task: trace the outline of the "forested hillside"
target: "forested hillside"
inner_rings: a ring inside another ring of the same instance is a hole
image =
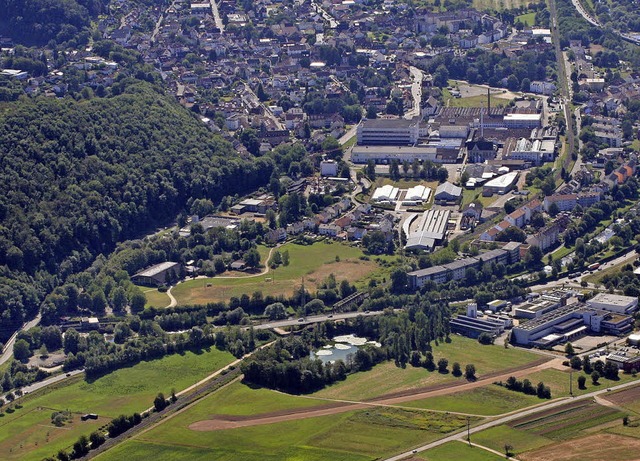
[[[11,37],[18,42],[29,44],[45,44],[50,40],[57,38],[59,42],[71,39],[81,30],[90,24],[91,18],[104,11],[108,0],[0,0],[0,33]]]
[[[231,145],[212,133],[190,113],[147,83],[131,80],[121,82],[123,93],[115,97],[77,102],[70,98],[62,100],[43,98],[25,99],[3,106],[0,118],[0,333],[4,337],[27,317],[35,314],[44,296],[71,274],[86,268],[98,254],[111,252],[117,242],[137,236],[174,217],[183,209],[190,198],[208,198],[217,201],[224,196],[254,189],[267,182],[274,167],[270,159],[239,159]]]

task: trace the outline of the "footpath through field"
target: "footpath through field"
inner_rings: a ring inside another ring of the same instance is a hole
[[[271,413],[244,418],[234,417],[223,417],[195,422],[189,426],[190,429],[200,431],[211,431],[254,426],[332,415],[363,409],[373,406],[388,406],[466,391],[485,386],[497,381],[505,380],[511,376],[520,377],[536,372],[552,368],[563,369],[563,358],[550,359],[552,360],[541,359],[543,362],[533,366],[525,365],[505,371],[489,374],[478,380],[456,385],[446,384],[424,388],[413,389],[392,394],[361,402],[355,401],[330,399],[308,396],[310,398],[333,403],[331,406],[314,407],[305,409],[286,412]]]

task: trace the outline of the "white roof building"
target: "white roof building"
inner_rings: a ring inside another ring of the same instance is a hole
[[[391,185],[386,185],[376,189],[371,199],[375,202],[380,202],[384,201],[391,202],[395,202],[397,198],[399,193],[399,189]]]
[[[425,186],[421,185],[416,185],[416,186],[409,188],[405,196],[405,200],[414,201],[428,201],[431,194],[431,189]]]

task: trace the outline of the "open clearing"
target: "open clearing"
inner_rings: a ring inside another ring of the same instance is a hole
[[[510,391],[502,387],[495,385],[487,386],[467,391],[444,396],[435,397],[411,402],[404,404],[404,406],[427,409],[456,412],[476,415],[489,416],[497,415],[506,413],[523,408],[546,402],[534,396],[526,395],[522,393]]]
[[[474,461],[499,461],[504,459],[504,458],[481,448],[470,446],[466,443],[456,442],[449,442],[438,447],[429,450],[419,455],[419,459],[424,459],[430,461],[451,461],[455,460]]]
[[[318,392],[314,395],[319,397],[358,400],[372,399],[386,394],[420,388],[450,382],[466,382],[463,377],[457,378],[449,374],[441,374],[436,371],[431,372],[421,367],[415,368],[407,364],[406,368],[399,368],[392,362],[385,362],[375,366],[371,371],[349,375],[345,381],[337,383]],[[490,373],[511,368],[515,368],[535,361],[541,357],[529,352],[513,348],[507,349],[497,346],[482,346],[477,341],[456,335],[451,337],[451,343],[444,342],[432,347],[435,363],[442,357],[449,359],[449,370],[454,362],[459,362],[463,370],[466,364],[475,364],[478,379]]]
[[[529,1],[521,0],[473,0],[472,6],[479,11],[490,10],[501,11],[507,9],[511,9],[523,7],[528,5]]]
[[[213,432],[192,432],[175,418],[138,437],[132,442],[127,442],[97,458],[101,460],[118,460],[124,457],[129,460],[148,459],[161,452],[163,459],[188,459],[172,456],[186,447],[191,459],[241,460],[245,461],[262,460],[371,460],[386,456],[408,447],[434,440],[466,425],[466,418],[460,416],[387,408],[374,408],[342,414],[267,425]]]
[[[183,355],[173,355],[149,362],[142,362],[132,367],[120,369],[90,382],[86,381],[80,376],[47,387],[22,399],[23,408],[0,418],[0,457],[4,460],[38,460],[55,454],[58,450],[70,447],[82,433],[86,435],[119,415],[140,412],[151,406],[158,391],[169,395],[172,387],[179,391],[234,360],[231,354],[213,349],[199,354],[188,352]],[[67,410],[74,414],[73,422],[58,429],[51,424],[51,413],[60,410]],[[80,422],[80,414],[97,413],[101,418],[97,421]]]
[[[597,434],[568,441],[539,449],[520,455],[520,458],[525,461],[598,461],[602,460],[613,461],[624,461],[637,460],[640,452],[640,440],[613,434]]]
[[[326,277],[333,273],[338,281],[346,279],[353,283],[364,278],[379,268],[375,262],[358,259],[363,255],[362,249],[335,242],[320,242],[307,246],[288,243],[277,249],[281,252],[289,251],[290,262],[289,266],[281,266],[263,275],[254,276],[248,275],[227,278],[223,276],[190,280],[173,287],[172,292],[179,305],[200,304],[217,301],[227,301],[232,297],[239,297],[245,293],[250,295],[257,291],[262,291],[263,295],[281,295],[290,296],[296,287],[301,286],[303,276],[307,287],[318,287]]]
[[[169,296],[165,293],[161,292],[156,288],[141,286],[139,287],[145,296],[146,300],[145,307],[149,307],[162,308],[167,306],[170,304],[170,300]]]

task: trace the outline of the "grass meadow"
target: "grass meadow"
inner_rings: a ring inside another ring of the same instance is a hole
[[[417,445],[437,439],[443,435],[462,428],[466,425],[466,418],[460,416],[389,408],[371,408],[373,409],[272,424],[211,432],[199,432],[190,430],[185,424],[195,421],[197,415],[172,418],[150,431],[107,452],[97,459],[101,461],[123,459],[124,455],[128,460],[149,459],[161,452],[163,459],[180,459],[229,461],[241,459],[245,461],[264,460],[335,460],[354,461],[378,459]],[[189,454],[189,458],[181,458],[179,453],[183,451]],[[190,415],[190,409],[182,414]]]
[[[121,414],[140,412],[152,406],[154,397],[161,391],[168,396],[173,388],[178,392],[234,360],[233,356],[227,352],[212,350],[198,354],[188,352],[183,355],[171,355],[158,360],[140,363],[132,367],[121,369],[89,382],[80,376],[71,378],[20,399],[21,408],[0,418],[0,458],[4,460],[40,460],[45,457],[55,455],[58,450],[68,448],[83,434],[88,435],[94,430]],[[51,424],[51,413],[62,410],[72,412],[74,421],[59,428]],[[86,413],[98,413],[98,421],[80,421],[80,416]]]
[[[290,262],[289,266],[280,266],[267,274],[258,276],[241,276],[234,278],[219,277],[189,280],[174,287],[171,291],[179,305],[196,304],[204,304],[215,301],[228,301],[232,296],[239,297],[245,293],[250,295],[256,291],[262,291],[263,295],[291,295],[296,287],[301,285],[303,276],[307,287],[316,287],[333,272],[338,281],[346,279],[353,283],[364,278],[376,270],[379,266],[373,261],[360,260],[360,257],[364,255],[361,249],[336,242],[319,242],[308,246],[289,243],[283,245],[277,250],[289,252]]]
[[[420,458],[429,461],[450,461],[454,460],[475,461],[499,461],[504,459],[504,458],[481,448],[470,446],[466,443],[457,442],[446,443],[438,447],[425,451],[419,455]]]
[[[484,416],[493,416],[511,412],[516,410],[545,402],[535,396],[526,395],[522,393],[510,391],[502,387],[494,385],[488,385],[488,386],[444,396],[440,396],[406,403],[402,406],[434,410],[447,411],[477,415]]]
[[[441,374],[436,371],[431,372],[421,367],[415,368],[409,365],[404,368],[399,368],[392,362],[385,362],[375,366],[372,370],[362,373],[356,373],[348,376],[346,380],[335,384],[314,394],[319,397],[359,400],[375,398],[389,393],[439,384],[447,382],[464,382],[463,377],[456,378],[450,374]],[[449,344],[445,342],[433,347],[433,353],[435,362],[444,357],[449,360],[449,371],[454,362],[459,362],[463,370],[466,364],[474,364],[476,368],[476,374],[479,379],[484,375],[502,370],[518,367],[539,360],[539,356],[523,350],[511,348],[507,349],[496,345],[484,346],[474,340],[460,336],[453,335]]]

